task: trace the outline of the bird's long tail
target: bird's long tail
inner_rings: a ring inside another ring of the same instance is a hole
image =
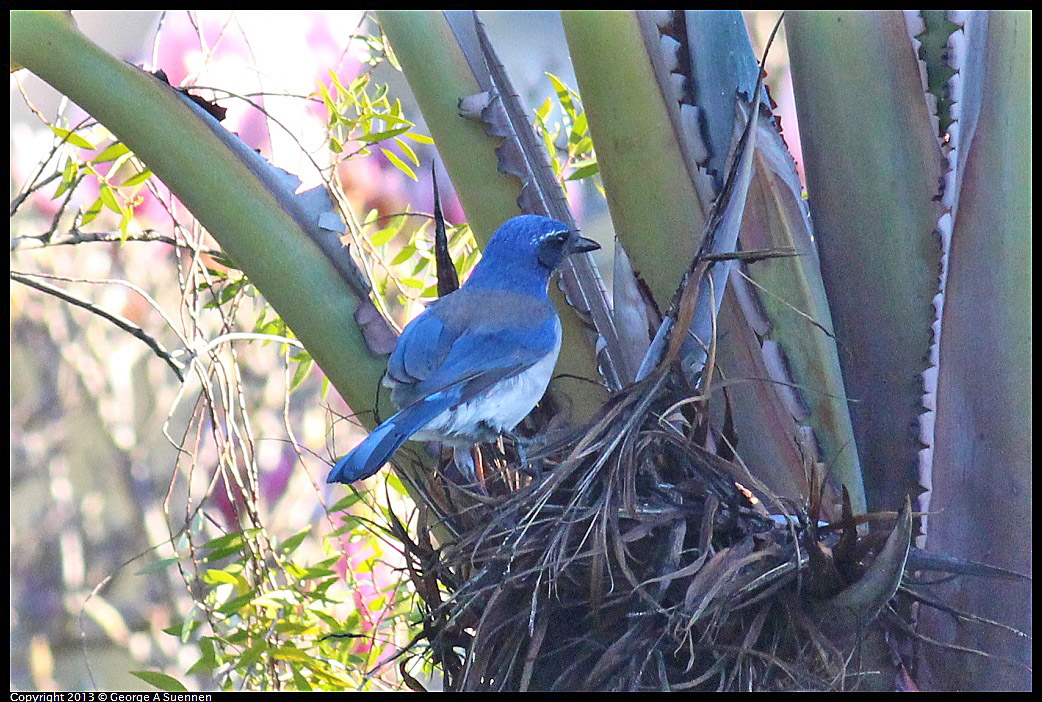
[[[451,406],[452,400],[439,393],[422,400],[401,410],[374,429],[366,439],[350,452],[338,460],[327,479],[328,483],[338,482],[347,484],[367,478],[376,473],[399,447],[416,432],[423,428],[432,420]]]

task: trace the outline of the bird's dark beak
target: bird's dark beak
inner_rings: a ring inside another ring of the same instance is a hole
[[[578,253],[588,252],[600,249],[601,247],[597,242],[579,235],[579,232],[573,231],[565,247],[565,254],[568,255]]]

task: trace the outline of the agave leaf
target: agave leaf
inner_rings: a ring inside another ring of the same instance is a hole
[[[857,512],[865,512],[864,490],[828,311],[808,215],[793,162],[774,119],[766,116],[760,121],[753,181],[740,236],[743,249],[795,249],[799,257],[740,268],[751,282],[730,280],[729,286],[737,293],[722,309],[720,352],[732,377],[750,382],[734,388],[735,419],[742,444],[741,455],[781,494],[792,495],[795,489],[804,487],[807,466],[820,461],[828,468],[831,504],[840,484],[848,486]],[[769,104],[741,12],[688,11],[682,14],[690,66],[692,100],[698,104],[709,151],[705,166],[718,181],[724,171],[723,156],[735,101],[733,85],[751,95],[755,91],[763,106]],[[759,325],[755,335],[733,333],[742,321]],[[758,349],[760,353],[754,364],[747,364]],[[793,420],[782,417],[786,407]]]
[[[855,512],[865,513],[864,491],[828,304],[823,287],[806,204],[802,198],[794,163],[774,123],[764,120],[757,144],[756,171],[740,236],[743,249],[781,248],[794,250],[797,256],[741,266],[741,275],[731,276],[736,298],[722,310],[722,328],[734,329],[731,315],[740,311],[747,323],[755,324],[756,346],[738,357],[734,346],[740,339],[729,339],[723,350],[728,377],[750,379],[734,388],[735,403],[745,411],[735,413],[739,436],[744,438],[742,456],[761,465],[771,464],[782,444],[801,445],[797,437],[812,433],[813,438],[803,443],[816,454],[803,456],[805,461],[821,462],[829,471],[833,495],[825,501],[832,504],[840,483],[848,487]],[[770,431],[777,426],[766,411],[781,400],[789,407],[796,425],[783,431]],[[740,361],[759,347],[764,360],[751,366]],[[792,477],[801,484],[802,474]]]
[[[484,243],[503,222],[518,213],[517,203],[522,183],[518,178],[489,177],[498,172],[499,160],[496,150],[501,144],[501,138],[487,135],[483,121],[461,118],[461,110],[480,113],[492,99],[490,75],[475,32],[471,14],[428,11],[381,11],[376,14],[401,64],[471,225],[479,242]],[[598,374],[596,360],[585,322],[572,312],[559,293],[552,290],[555,303],[562,316],[564,350],[559,359],[557,372],[594,379]],[[564,394],[575,416],[586,417],[604,402],[605,394],[598,383],[575,382],[565,384],[554,383],[551,390]],[[467,29],[455,34],[457,28]]]
[[[616,233],[663,308],[676,287],[681,252],[695,249],[716,192],[714,176],[721,181],[735,128],[737,87],[749,96],[756,88],[758,69],[740,13],[658,12],[563,13],[564,26],[595,141]],[[802,448],[822,444],[821,458],[849,488],[859,511],[864,511],[864,496],[832,340],[824,333],[806,334],[806,321],[789,330],[790,315],[774,328],[773,338],[786,347],[785,333],[791,334],[803,348],[791,365],[796,376],[783,385],[768,382],[761,354],[761,339],[741,325],[753,323],[751,308],[741,315],[732,293],[716,280],[715,291],[724,294],[718,343],[729,374],[751,384],[732,387],[740,396],[734,404],[743,458],[778,493],[795,496],[806,483]],[[760,132],[766,136],[767,154],[757,156],[752,205],[763,211],[746,213],[747,220],[803,226],[803,249],[812,248],[807,217],[791,157],[780,158],[786,152],[772,120],[764,119]],[[779,266],[756,266],[754,271],[779,270],[772,280],[783,280],[796,268],[799,282],[771,291],[829,329],[830,324],[815,257]],[[784,414],[784,395],[795,385],[814,393],[810,423],[802,429]],[[796,234],[766,236],[745,234],[744,249],[790,247]],[[612,98],[620,81],[634,91],[633,99],[622,103]],[[661,356],[668,329],[661,327],[648,358]],[[631,124],[648,125],[636,141]],[[755,289],[745,286],[745,298],[759,296]],[[772,326],[769,318],[758,333],[761,338]],[[630,46],[643,43],[647,59]],[[703,96],[705,104],[691,104],[695,96]],[[790,183],[788,193],[775,180]],[[812,426],[817,438],[806,436]]]
[[[707,176],[689,171],[682,146],[686,143],[671,119],[671,108],[680,111],[670,83],[659,83],[652,60],[640,27],[647,16],[627,11],[562,12],[562,21],[602,175],[614,229],[634,267],[648,285],[660,309],[666,308],[697,249],[714,193]],[[626,86],[626,100],[618,99],[619,86]],[[658,53],[659,34],[655,28],[655,49]],[[701,192],[692,179],[704,181]]]
[[[616,240],[612,281],[612,315],[621,340],[625,340],[622,349],[624,355],[619,364],[624,370],[624,382],[631,382],[636,379],[637,372],[651,342],[650,329],[656,329],[660,320],[654,318],[654,299],[646,299],[640,282],[634,272],[625,250],[620,242]]]
[[[925,368],[933,315],[930,303],[936,292],[941,250],[935,230],[942,209],[938,200],[944,165],[923,90],[918,61],[901,12],[791,12],[785,20],[815,234],[848,396],[856,402],[849,407],[870,509],[895,509],[920,491],[916,456],[920,446],[916,428],[922,405],[922,372]]]
[[[744,217],[748,193],[754,170],[753,166],[760,115],[758,101],[754,100],[751,105],[743,105],[746,123],[735,121],[735,139],[730,158],[731,167],[710,217],[709,229],[703,239],[700,251],[709,254],[732,253],[736,248],[739,230]],[[681,361],[690,383],[695,386],[694,378],[702,373],[707,357],[715,326],[715,321],[726,287],[731,266],[730,262],[717,262],[709,272],[709,276],[701,281],[693,319]]]
[[[517,203],[523,211],[553,217],[575,228],[575,224],[562,189],[555,177],[545,148],[537,136],[504,68],[489,40],[483,24],[474,13],[474,26],[490,80],[493,97],[482,115],[494,135],[505,138],[497,150],[500,171],[518,176],[523,184]],[[596,344],[599,369],[610,390],[620,390],[626,379],[627,370],[620,365],[625,357],[623,344],[618,335],[603,281],[590,253],[568,256],[562,270],[560,285],[567,301],[580,315],[589,318],[598,336]]]
[[[1033,578],[1022,573],[957,557],[927,552],[920,549],[912,548],[909,554],[908,563],[908,571],[925,571],[964,575],[970,575],[978,577],[1014,581],[1030,582]]]
[[[676,21],[682,21],[686,35],[691,81],[691,102],[699,107],[701,133],[705,134],[708,156],[701,165],[706,168],[718,188],[722,185],[734,128],[737,91],[747,96],[757,93],[760,101],[769,109],[769,101],[765,89],[758,82],[760,70],[741,11],[689,10],[678,14]]]
[[[937,119],[936,134],[940,139],[946,134],[953,120],[952,109],[952,98],[947,85],[956,72],[951,64],[950,57],[951,50],[950,41],[951,36],[958,27],[949,17],[949,10],[922,10],[920,14],[922,23],[921,30],[915,34],[915,39],[919,42],[918,55],[924,66],[928,93],[932,98]]]
[[[1032,460],[1031,455],[1031,16],[1025,12],[972,13],[966,24],[967,55],[962,65],[962,100],[957,105],[957,194],[941,330],[933,477],[927,545],[931,550],[1012,570],[1031,573]],[[949,664],[936,659],[937,685],[956,688],[1031,689],[1031,673],[1000,663],[999,656],[1030,664],[1031,645],[995,631],[974,632],[973,646],[997,656],[994,660],[961,655]],[[965,582],[947,594],[957,607],[1031,632],[1031,590],[1020,583]],[[956,628],[945,614],[925,613],[921,629],[934,639],[967,644],[966,633]]]

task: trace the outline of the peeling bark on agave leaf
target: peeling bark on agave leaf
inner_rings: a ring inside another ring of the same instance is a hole
[[[929,550],[1030,574],[1031,568],[1031,145],[1031,18],[1028,13],[998,12],[972,16],[966,30],[970,39],[983,29],[985,39],[963,67],[967,105],[957,113],[974,126],[959,136],[958,195],[941,332],[931,511],[927,541]],[[962,580],[945,587],[946,601],[955,607],[1031,632],[1031,588],[1023,584]],[[927,650],[934,687],[958,689],[1031,689],[1031,673],[993,659]],[[990,628],[973,634],[972,647],[1031,665],[1031,643]],[[967,633],[958,630],[945,614],[925,611],[920,630],[937,640],[968,644]]]
[[[614,268],[612,282],[612,314],[621,339],[625,340],[622,350],[624,357],[619,361],[624,370],[626,383],[631,382],[635,379],[642,360],[651,342],[651,330],[657,328],[660,322],[652,312],[655,308],[653,300],[645,299],[646,286],[642,288],[634,272],[625,250],[617,239],[614,258]]]
[[[851,414],[869,509],[894,509],[921,491],[916,464],[920,444],[916,429],[922,402],[922,376],[929,347],[933,299],[940,265],[940,247],[934,232],[940,213],[939,190],[944,166],[921,85],[918,62],[900,12],[814,12],[789,13],[786,20],[791,63],[816,241],[833,320],[847,392],[852,401]]]
[[[802,504],[809,494],[807,477],[810,467],[797,441],[798,425],[771,383],[764,380],[770,377],[760,347],[761,337],[756,334],[757,320],[747,316],[747,307],[738,302],[736,291],[749,285],[735,275],[723,300],[719,319],[728,343],[721,346],[719,365],[723,368],[726,391],[735,407],[734,416],[735,428],[738,439],[737,452],[748,469],[774,493]],[[814,456],[806,456],[811,462]]]
[[[699,380],[706,364],[714,337],[717,313],[726,288],[730,261],[718,261],[711,266],[709,256],[733,253],[743,216],[751,177],[759,110],[753,108],[747,124],[737,123],[729,169],[723,188],[713,207],[699,248],[673,297],[672,302],[638,370],[637,381],[642,380],[656,367],[679,359],[681,369],[692,387],[706,384]],[[685,310],[685,299],[689,297],[690,307]],[[689,286],[697,286],[697,291],[688,291]]]
[[[491,83],[493,98],[489,107],[481,112],[488,132],[505,139],[497,150],[500,171],[518,176],[522,184],[518,205],[522,211],[550,216],[576,229],[563,189],[555,177],[543,143],[535,134],[527,114],[489,40],[483,24],[474,13],[473,24]],[[591,323],[597,335],[595,346],[599,370],[610,390],[617,391],[628,381],[627,370],[622,364],[625,354],[622,347],[638,341],[621,340],[615,325],[605,286],[591,254],[584,253],[568,256],[562,268],[559,287],[574,310]]]
[[[450,17],[439,11],[379,11],[376,16],[393,47],[455,187],[456,192],[479,241],[484,243],[504,221],[517,214],[523,181],[508,174],[500,174],[500,157],[497,151],[503,139],[487,134],[483,121],[461,118],[461,108],[473,107],[473,96],[487,92],[477,103],[479,113],[492,99],[493,83],[473,29],[473,15],[453,12]],[[557,372],[595,380],[598,374],[593,345],[588,342],[586,324],[565,301],[560,293],[552,290],[552,295],[562,318],[564,350],[559,358]],[[583,382],[555,383],[550,386],[579,419],[587,416],[603,403],[605,395],[599,384]]]
[[[758,80],[759,66],[742,13],[737,10],[687,10],[682,13],[688,42],[689,72],[691,76],[692,101],[700,108],[702,128],[709,154],[704,164],[719,189],[726,174],[727,161],[736,114],[736,91],[748,96],[752,95]],[[770,106],[765,87],[760,86],[758,99],[769,110]],[[774,119],[766,116],[765,121]]]
[[[342,224],[329,218],[327,195],[311,191],[300,196],[293,194],[296,179],[271,167],[190,100],[160,80],[109,55],[83,35],[61,13],[17,12],[11,14],[11,57],[69,97],[115,134],[163,181],[228,252],[303,343],[350,406],[371,408],[385,361],[369,353],[353,316],[367,302],[368,288],[331,231]]]
[[[484,91],[473,73],[448,23],[440,11],[378,11],[377,17],[397,56],[431,133],[476,237],[482,245],[508,217],[516,213],[516,201],[521,185],[509,178],[489,177],[497,172],[496,141],[486,135],[481,123],[459,118],[460,99]]]
[[[926,88],[933,102],[932,110],[936,115],[935,132],[939,139],[946,134],[953,121],[952,106],[952,97],[948,88],[948,82],[955,73],[950,60],[951,49],[949,43],[951,36],[959,27],[949,19],[949,10],[905,10],[906,16],[911,13],[919,15],[914,37],[919,44],[917,54],[923,64],[926,76]]]
[[[705,201],[694,185],[683,155],[682,138],[676,132],[669,111],[674,95],[664,94],[643,39],[638,14],[628,11],[586,11],[561,13],[572,60],[594,142],[615,231],[637,271],[646,280],[660,308],[665,309],[697,248],[713,193]],[[626,99],[619,99],[620,86],[626,90]]]
[[[710,225],[701,246],[709,254],[724,254],[734,252],[745,211],[748,193],[754,170],[753,166],[759,128],[760,112],[755,103],[736,108],[746,117],[741,121],[735,120],[734,145],[729,156],[729,172],[711,215]],[[709,345],[716,325],[716,319],[727,284],[731,266],[731,262],[717,262],[699,284],[694,317],[685,341],[681,363],[689,382],[694,388],[697,376],[702,373],[708,356]]]

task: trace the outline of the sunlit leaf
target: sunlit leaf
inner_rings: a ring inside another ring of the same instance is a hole
[[[152,176],[152,172],[146,168],[125,180],[121,185],[121,187],[128,187],[138,185],[145,182]]]
[[[403,153],[414,165],[419,166],[420,164],[419,160],[414,150],[402,139],[397,137],[393,139]]]
[[[124,144],[120,142],[115,142],[103,150],[91,160],[95,163],[99,163],[111,161],[130,153],[129,148]]]
[[[412,168],[391,151],[385,148],[381,148],[381,150],[385,156],[392,164],[409,177],[415,181],[419,180]]]
[[[81,225],[86,225],[95,219],[100,213],[104,206],[100,197],[85,210],[81,219]]]
[[[357,137],[358,140],[367,143],[373,143],[385,140],[407,132],[412,126],[410,123],[402,126],[379,132],[361,135]]]
[[[99,198],[104,205],[117,214],[122,214],[122,209],[115,196],[113,189],[107,184],[102,184],[99,193]]]
[[[50,129],[60,138],[65,139],[67,143],[83,148],[92,150],[97,148],[85,139],[70,130],[52,125],[50,125]]]

